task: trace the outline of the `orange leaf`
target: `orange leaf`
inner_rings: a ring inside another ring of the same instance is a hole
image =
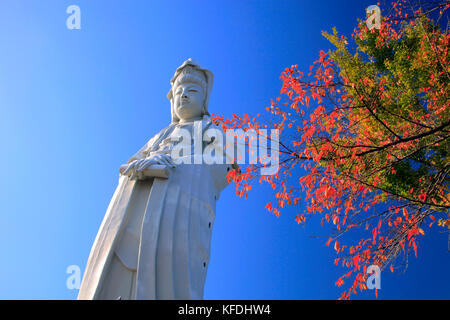
[[[339,250],[340,246],[338,241],[336,239],[335,243],[334,248],[337,252]]]

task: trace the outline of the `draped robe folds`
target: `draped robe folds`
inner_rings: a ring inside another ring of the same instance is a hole
[[[228,184],[226,174],[233,167],[224,160],[222,164],[181,164],[169,169],[168,179],[156,177],[145,180],[130,180],[128,176],[121,175],[119,181],[91,250],[80,289],[78,299],[202,299],[205,280],[210,257],[210,245],[217,201],[223,188]],[[129,162],[138,159],[143,159],[154,153],[170,151],[169,136],[179,124],[171,124],[148,142]],[[195,121],[194,126],[201,124],[204,130],[212,126],[221,130],[208,120]]]

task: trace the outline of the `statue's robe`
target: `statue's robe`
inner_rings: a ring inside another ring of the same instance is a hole
[[[212,229],[215,217],[216,203],[223,188],[228,184],[226,174],[233,166],[224,162],[224,164],[180,164],[171,170],[167,179],[155,177],[147,180],[131,180],[128,176],[120,175],[119,183],[112,198],[90,253],[79,293],[78,299],[202,299],[205,280],[210,257],[210,246]],[[149,154],[168,151],[170,134],[177,125],[173,124],[154,137],[135,155],[129,161],[146,158]],[[203,129],[214,127],[220,130],[208,119],[201,122]]]

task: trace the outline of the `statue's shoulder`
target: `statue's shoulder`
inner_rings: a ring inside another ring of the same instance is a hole
[[[160,138],[165,136],[167,132],[171,131],[171,130],[173,126],[172,124],[162,129],[148,141],[148,144],[152,143],[150,142],[155,142]]]
[[[162,139],[164,139],[170,132],[173,128],[173,125],[169,125],[169,126],[162,129],[147,142],[138,152],[129,159],[128,163],[129,163],[135,160],[145,158],[150,151],[158,146]]]
[[[161,142],[170,135],[175,127],[173,123],[168,126],[162,129],[155,135],[149,140],[145,146],[146,151],[149,152],[154,149],[156,149]]]

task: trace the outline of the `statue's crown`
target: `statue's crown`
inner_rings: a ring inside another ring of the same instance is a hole
[[[194,82],[200,84],[205,91],[207,87],[207,82],[205,73],[197,68],[197,67],[189,64],[182,68],[178,74],[174,79],[172,83],[172,86],[176,84],[176,83],[189,82]]]

